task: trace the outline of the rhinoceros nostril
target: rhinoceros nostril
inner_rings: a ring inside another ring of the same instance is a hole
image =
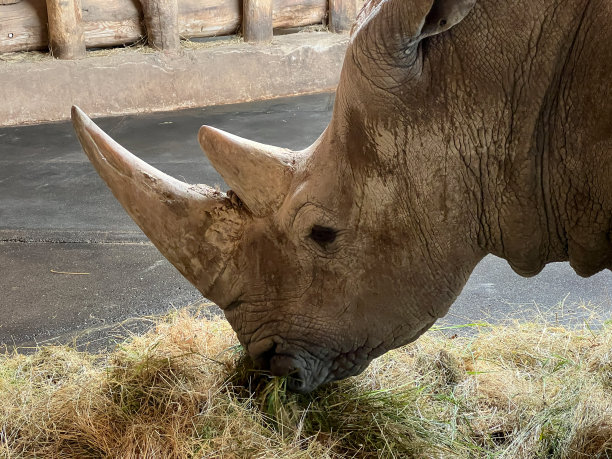
[[[268,339],[253,343],[248,346],[248,351],[256,367],[261,370],[270,370],[270,362],[272,358],[275,354],[276,348],[276,344],[272,339]]]

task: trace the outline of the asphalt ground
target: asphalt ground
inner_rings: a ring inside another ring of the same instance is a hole
[[[38,344],[72,342],[82,348],[99,349],[150,326],[152,318],[187,306],[204,314],[220,314],[157,251],[125,213],[85,157],[69,122],[0,129],[0,347],[26,349]],[[225,187],[222,180],[201,152],[197,142],[197,131],[203,123],[258,141],[296,149],[305,147],[317,138],[329,121],[333,104],[333,94],[307,96],[167,113],[100,119],[95,121],[125,147],[159,169],[184,181]],[[589,318],[594,309],[601,316],[612,316],[612,273],[604,272],[587,279],[579,278],[566,263],[551,264],[538,276],[527,280],[516,275],[503,260],[488,256],[476,269],[461,295],[441,325],[452,326],[488,321],[497,322],[513,318],[529,319],[540,315],[553,322],[578,323]]]

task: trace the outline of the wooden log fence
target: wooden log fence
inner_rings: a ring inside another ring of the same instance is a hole
[[[71,59],[83,56],[86,48],[100,48],[132,44],[147,39],[150,45],[160,50],[172,52],[179,48],[180,39],[198,38],[231,35],[241,29],[246,42],[267,42],[271,40],[274,29],[281,29],[328,23],[331,31],[340,33],[348,31],[363,0],[103,0],[0,0],[0,53],[35,50],[50,48],[53,55],[60,58]]]
[[[46,0],[49,29],[49,47],[52,55],[61,59],[74,59],[84,57],[86,52],[82,23],[82,16],[80,0]]]
[[[246,42],[267,42],[272,40],[273,36],[273,4],[272,0],[244,0],[243,5],[243,37]]]
[[[156,49],[166,51],[177,51],[180,45],[180,39],[178,21],[178,0],[140,0],[143,9],[147,35],[148,44]]]
[[[329,0],[329,27],[332,32],[338,33],[349,32],[358,12],[356,0]]]

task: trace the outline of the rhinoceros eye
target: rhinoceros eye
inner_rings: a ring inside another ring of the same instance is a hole
[[[337,231],[332,228],[316,225],[312,227],[309,237],[315,242],[324,248],[328,245],[332,243],[336,240]]]

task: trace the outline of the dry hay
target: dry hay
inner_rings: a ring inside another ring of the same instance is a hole
[[[179,313],[162,321],[145,336],[131,338],[109,355],[91,355],[63,347],[42,348],[34,356],[8,355],[0,358],[0,457],[314,457],[438,457],[577,458],[612,457],[612,323],[571,330],[542,323],[487,327],[470,336],[449,338],[439,331],[427,333],[415,343],[380,357],[360,376],[326,386],[308,397],[285,392],[284,380],[252,372],[226,321],[195,318],[187,313]]]

